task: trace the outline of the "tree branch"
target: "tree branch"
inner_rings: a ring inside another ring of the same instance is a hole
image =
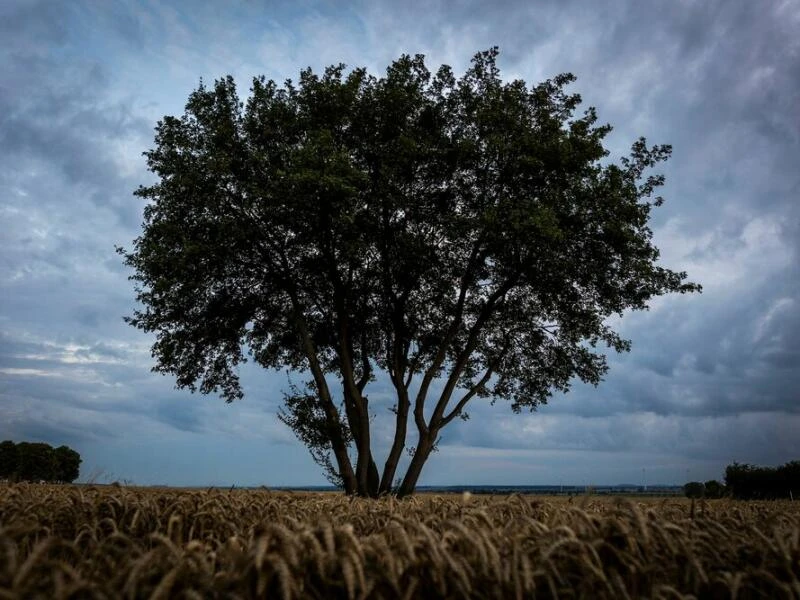
[[[464,307],[469,284],[474,274],[473,271],[476,267],[484,235],[482,231],[473,245],[468,262],[461,280],[458,299],[452,321],[431,364],[425,373],[415,400],[414,413],[415,421],[420,433],[427,433],[428,427],[424,419],[424,405],[430,384],[435,374],[443,363],[447,353],[447,349],[454,338],[462,322]]]
[[[494,372],[493,366],[489,366],[480,381],[471,388],[458,402],[451,412],[442,418],[439,427],[442,428],[449,424],[455,417],[459,416],[466,405],[490,379]]]
[[[464,348],[460,353],[450,374],[448,380],[431,417],[430,428],[439,428],[441,419],[445,409],[470,356],[477,346],[478,336],[483,327],[490,318],[496,307],[497,302],[503,298],[514,285],[519,278],[519,274],[515,274],[500,285],[485,303],[476,321],[471,328]]]
[[[355,493],[355,478],[341,428],[339,414],[333,401],[317,356],[317,351],[311,338],[302,312],[302,308],[295,290],[290,285],[289,293],[293,308],[293,317],[303,345],[304,352],[308,361],[319,395],[319,399],[326,416],[326,422],[331,436],[331,445],[344,481],[346,493],[351,494]]]
[[[406,378],[404,382],[404,386],[407,391],[412,380],[420,361],[420,355],[416,355],[409,364]]]
[[[367,351],[366,329],[363,329],[361,339],[361,353],[362,373],[360,378],[356,385],[359,393],[362,393],[369,381],[372,369]]]

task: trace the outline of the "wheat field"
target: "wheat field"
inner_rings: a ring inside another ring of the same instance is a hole
[[[715,501],[693,503],[684,499],[543,498],[514,495],[502,497],[423,495],[401,501],[352,499],[336,494],[314,494],[244,490],[188,490],[15,484],[0,486],[0,598],[189,598],[765,598],[800,598],[800,503]]]

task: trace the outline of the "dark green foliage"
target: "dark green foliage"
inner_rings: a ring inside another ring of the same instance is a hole
[[[16,444],[12,441],[6,440],[0,444],[0,478],[26,481],[67,482],[73,482],[79,475],[79,468],[82,459],[77,452],[66,446],[60,446],[54,450],[49,444],[22,442]]]
[[[698,482],[688,482],[683,486],[684,492],[687,498],[693,498],[698,499],[704,497],[704,485],[702,482]]]
[[[183,117],[165,117],[156,128],[155,148],[145,154],[158,182],[136,192],[145,201],[143,232],[130,252],[118,249],[134,272],[140,309],[127,321],[157,336],[152,349],[156,371],[175,375],[178,387],[220,393],[228,402],[242,396],[236,367],[248,358],[267,368],[291,368],[311,375],[310,393],[289,394],[283,417],[320,463],[342,481],[346,492],[373,496],[391,491],[400,457],[408,445],[416,450],[398,493],[411,493],[442,429],[460,415],[472,398],[509,400],[512,410],[535,409],[556,390],[567,391],[574,377],[597,385],[607,370],[605,355],[594,350],[599,343],[623,352],[631,346],[606,324],[606,318],[629,309],[645,309],[650,298],[666,293],[699,291],[700,286],[685,282],[686,274],[660,267],[648,223],[651,208],[663,202],[652,194],[664,179],[643,174],[670,155],[670,147],[634,142],[630,158],[602,165],[609,125],[598,125],[594,108],[574,116],[581,98],[564,90],[575,78],[567,73],[530,88],[524,81],[501,82],[494,49],[475,55],[470,69],[458,81],[446,65],[432,76],[421,57],[401,56],[380,79],[359,68],[346,75],[343,65],[328,68],[321,76],[305,69],[297,84],[254,79],[251,96],[243,103],[230,76],[191,93]],[[381,477],[371,451],[370,427],[373,416],[365,390],[377,371],[387,374],[396,391],[394,436]],[[409,420],[416,430],[416,440],[407,440]]]
[[[17,446],[18,459],[16,473],[17,478],[26,481],[51,481],[55,480],[56,472],[56,465],[54,452],[52,447],[44,443],[39,443],[19,442]]]
[[[726,487],[734,498],[743,499],[773,499],[800,498],[800,461],[792,461],[776,468],[755,466],[747,464],[740,464],[735,462],[726,468],[725,479]]]
[[[17,464],[17,453],[16,444],[12,441],[6,440],[0,443],[0,479],[7,479],[11,477],[16,470]]]
[[[721,498],[725,496],[726,492],[725,486],[717,480],[709,480],[704,483],[704,497],[710,499],[717,499]]]
[[[54,450],[56,467],[55,480],[63,482],[71,482],[79,477],[80,467],[82,460],[79,453],[66,446],[62,445]]]

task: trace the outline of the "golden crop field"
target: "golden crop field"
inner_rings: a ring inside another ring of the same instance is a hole
[[[0,598],[616,598],[800,598],[800,503],[716,501],[692,503],[684,499],[542,498],[532,496],[484,497],[424,495],[401,501],[391,498],[374,501],[348,498],[337,494],[310,494],[241,490],[199,491],[16,484],[0,486]]]

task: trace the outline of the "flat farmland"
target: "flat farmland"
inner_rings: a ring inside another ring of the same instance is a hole
[[[351,499],[338,494],[273,492],[265,490],[186,490],[96,486],[0,485],[0,598],[637,598],[800,598],[800,502],[697,501],[650,498],[424,495],[400,501]]]

